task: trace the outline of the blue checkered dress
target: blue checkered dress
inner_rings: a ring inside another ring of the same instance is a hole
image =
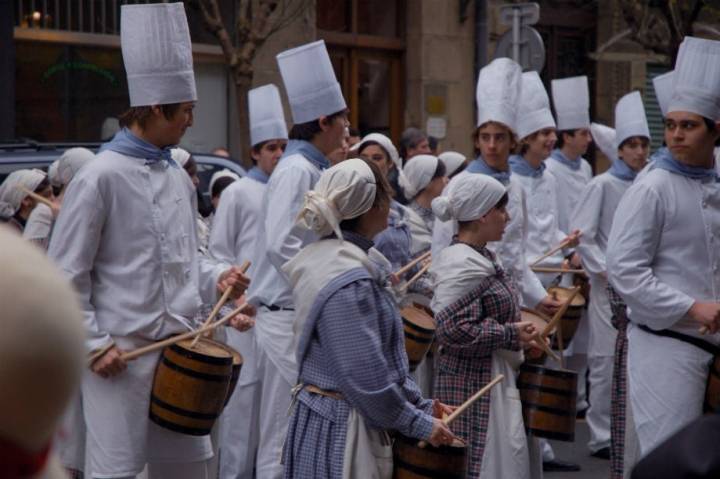
[[[624,454],[626,418],[627,384],[627,349],[628,345],[627,334],[627,328],[628,320],[626,311],[627,307],[621,297],[609,284],[607,290],[612,312],[611,322],[617,330],[617,335],[615,348],[611,398],[611,479],[623,479],[624,473]]]
[[[494,254],[485,248],[475,248],[484,256],[492,261],[497,274],[482,279],[474,289],[438,313],[435,318],[437,323],[436,337],[440,345],[440,353],[436,361],[436,392],[439,400],[450,405],[459,405],[491,380],[492,353],[498,349],[519,350],[520,346],[516,329],[510,324],[520,321],[520,311],[518,291],[514,281],[497,263]],[[485,395],[453,423],[452,430],[468,444],[468,479],[479,478],[486,439],[490,406],[490,395]]]
[[[351,408],[355,408],[362,416],[368,426],[379,429],[396,430],[407,436],[421,439],[429,437],[432,427],[432,402],[422,398],[419,389],[409,374],[401,319],[389,294],[372,279],[362,267],[344,273],[330,282],[317,297],[299,342],[299,383],[317,386],[323,390],[340,392],[343,399],[336,399],[302,390],[298,393],[289,426],[283,457],[285,478],[341,478],[348,416]]]
[[[393,201],[390,208],[390,213],[388,219],[388,227],[380,233],[374,239],[374,247],[384,255],[392,265],[392,269],[396,270],[410,262],[411,258],[410,254],[411,236],[409,228],[405,223],[404,218],[404,213],[401,206],[397,202]]]

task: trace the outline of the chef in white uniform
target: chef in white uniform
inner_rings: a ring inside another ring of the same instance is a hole
[[[82,380],[83,409],[86,427],[87,478],[133,478],[149,463],[150,478],[206,478],[206,461],[212,454],[209,436],[190,436],[167,430],[149,421],[148,414],[153,378],[159,352],[149,353],[127,364],[121,357],[121,353],[197,327],[192,319],[202,302],[215,302],[220,288],[236,285],[235,294],[242,294],[248,281],[234,268],[199,257],[194,211],[195,192],[187,173],[172,160],[170,148],[178,143],[192,120],[192,111],[196,97],[189,33],[183,3],[121,6],[121,42],[130,93],[130,110],[123,115],[123,128],[102,151],[79,171],[67,189],[48,252],[75,287],[84,314],[87,352],[94,358]]]
[[[615,109],[615,129],[609,149],[602,140],[603,126],[592,124],[591,129],[596,143],[612,163],[611,168],[606,172],[593,178],[584,190],[571,218],[571,227],[584,231],[578,249],[585,270],[589,276],[591,289],[588,315],[589,335],[588,363],[590,382],[592,386],[589,397],[590,406],[586,416],[591,436],[588,444],[591,454],[609,458],[610,434],[610,415],[613,362],[617,332],[610,322],[612,314],[607,293],[607,268],[605,258],[607,243],[615,213],[621,198],[631,185],[638,172],[644,168],[649,154],[650,133],[640,92],[635,91],[623,96],[618,102]]]
[[[642,456],[646,454],[674,433],[701,415],[709,365],[720,339],[720,249],[716,246],[720,235],[720,186],[715,168],[713,150],[720,133],[720,42],[686,36],[680,48],[674,74],[673,91],[665,119],[665,140],[669,148],[657,155],[648,172],[634,183],[623,197],[616,214],[607,247],[607,268],[611,283],[628,305],[628,376],[629,394]],[[698,330],[704,326],[712,334],[702,335]]]
[[[250,126],[251,154],[254,165],[245,177],[233,183],[224,190],[220,199],[211,231],[209,248],[212,256],[226,262],[240,264],[245,261],[252,261],[248,273],[251,277],[255,271],[259,253],[257,251],[263,218],[263,200],[267,183],[285,149],[288,136],[279,90],[275,85],[269,84],[251,90],[248,95]],[[260,391],[257,366],[257,349],[254,328],[244,332],[228,330],[228,343],[243,355],[243,365],[237,386],[220,420],[220,477],[226,479],[252,479],[257,447],[260,410]]]
[[[250,301],[259,308],[256,324],[257,358],[258,373],[261,385],[259,445],[256,466],[256,476],[270,479],[282,477],[283,469],[281,462],[282,446],[287,430],[291,391],[297,380],[296,341],[293,330],[295,316],[291,287],[281,267],[306,245],[318,239],[312,231],[295,226],[297,214],[302,206],[305,193],[313,188],[323,170],[331,166],[327,155],[341,146],[348,126],[346,104],[323,41],[318,41],[280,53],[277,57],[278,64],[288,96],[294,124],[290,132],[290,140],[284,155],[267,183],[262,203],[262,221],[258,232],[260,244],[257,250]]]
[[[559,187],[558,192],[559,224],[561,231],[568,231],[571,216],[583,190],[592,177],[592,170],[589,164],[583,157],[592,141],[589,114],[590,100],[587,76],[580,76],[553,80],[551,84],[552,94],[557,120],[558,139],[556,147],[547,163],[547,168],[555,177]],[[587,351],[589,331],[585,313],[566,352],[568,368],[577,371],[580,378],[585,378],[587,370]],[[584,411],[587,407],[585,381],[579,380],[578,386],[577,411]],[[571,267],[580,268],[579,255],[575,254],[571,260]]]

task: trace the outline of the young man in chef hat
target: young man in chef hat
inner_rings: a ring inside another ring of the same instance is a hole
[[[154,372],[160,352],[149,353],[127,364],[121,353],[199,327],[193,320],[200,303],[215,303],[219,291],[234,286],[234,295],[242,294],[249,281],[236,269],[198,256],[193,186],[187,174],[172,160],[170,149],[179,143],[186,129],[192,125],[192,113],[196,97],[190,38],[183,3],[121,6],[121,45],[128,81],[131,108],[120,118],[124,128],[101,150],[96,159],[81,169],[68,187],[48,251],[76,288],[85,317],[87,354],[92,358],[82,380],[82,400],[86,427],[87,478],[134,478],[148,464],[150,478],[206,478],[206,460],[213,455],[209,436],[193,436],[167,430],[150,421],[148,416]]]
[[[634,183],[623,197],[618,208],[608,243],[607,263],[610,282],[627,304],[630,323],[628,327],[628,375],[629,395],[642,456],[701,415],[710,363],[720,343],[720,259],[717,246],[720,227],[720,191],[713,150],[720,136],[720,42],[686,36],[680,48],[673,77],[673,91],[665,117],[665,141],[668,149],[657,155],[648,172]]]
[[[297,342],[293,332],[295,317],[291,286],[281,267],[305,246],[318,239],[314,233],[295,226],[296,217],[302,206],[305,193],[313,188],[323,171],[332,165],[327,155],[342,146],[348,124],[347,107],[323,41],[317,41],[278,54],[277,61],[288,98],[294,124],[289,135],[290,141],[284,154],[267,183],[262,202],[262,209],[253,285],[249,293],[250,301],[258,307],[258,319],[256,325],[257,351],[257,365],[261,391],[259,443],[256,465],[257,477],[273,479],[282,477],[281,452],[288,424],[287,412],[291,401],[291,389],[295,385],[298,373],[295,354]]]
[[[251,154],[254,165],[243,178],[227,187],[223,192],[216,212],[210,237],[210,251],[213,256],[225,262],[239,264],[247,260],[252,262],[248,273],[252,276],[259,261],[258,248],[264,248],[260,240],[263,218],[263,202],[267,184],[287,145],[288,137],[280,93],[275,85],[269,84],[251,90],[248,94],[251,148]],[[243,354],[243,366],[236,389],[220,420],[220,478],[252,478],[258,442],[260,407],[260,386],[257,364],[257,347],[254,328],[244,332],[228,330],[228,343]]]

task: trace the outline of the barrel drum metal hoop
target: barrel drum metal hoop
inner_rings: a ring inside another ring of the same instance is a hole
[[[410,371],[414,371],[426,355],[433,342],[435,330],[435,323],[433,317],[424,309],[415,305],[405,307],[401,311],[405,341],[405,346],[410,367]]]
[[[394,439],[393,450],[393,479],[422,479],[429,478],[462,479],[466,478],[467,462],[467,448],[465,444],[459,441],[451,446],[434,447],[429,444],[422,448],[418,446],[418,440],[399,435]]]

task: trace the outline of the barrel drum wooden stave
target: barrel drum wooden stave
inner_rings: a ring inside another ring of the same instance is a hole
[[[209,434],[226,401],[233,370],[233,354],[222,346],[203,337],[194,348],[190,348],[192,338],[167,347],[161,353],[155,373],[150,403],[149,417],[155,423],[165,428],[187,435],[200,436]]]
[[[573,442],[574,438],[576,414],[577,374],[572,371],[556,369],[526,363],[521,366],[517,384],[520,393],[526,430],[534,436],[557,440]]]
[[[433,317],[422,307],[415,305],[404,307],[401,311],[404,332],[405,346],[409,363],[410,371],[414,371],[426,355],[433,342],[435,330],[435,323]]]
[[[230,399],[237,385],[239,378],[240,373],[242,369],[243,361],[243,357],[239,352],[229,345],[219,342],[215,342],[218,346],[230,352],[233,356],[232,373],[224,406],[226,406]]]
[[[399,435],[395,438],[393,446],[393,479],[425,479],[432,478],[455,479],[462,479],[466,478],[467,462],[467,447],[460,440],[451,446],[434,447],[429,444],[423,448],[418,447],[418,440]]]
[[[563,346],[567,347],[572,340],[578,328],[586,302],[585,298],[578,293],[573,300],[562,317],[560,323],[560,333],[562,334]],[[558,300],[562,302],[566,301],[572,293],[572,289],[560,287],[549,287],[547,293],[555,294]],[[555,349],[559,349],[557,334],[553,337],[552,346]]]

